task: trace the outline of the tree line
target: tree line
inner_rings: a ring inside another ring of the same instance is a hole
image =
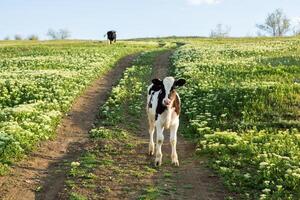
[[[258,32],[258,36],[261,36],[265,34],[259,32],[262,31],[268,35],[272,36],[277,37],[283,36],[290,31],[292,31],[293,35],[300,35],[300,20],[296,26],[292,27],[291,21],[286,15],[283,11],[282,9],[277,9],[271,13],[268,14],[263,24],[257,24],[256,27],[261,31]],[[215,27],[216,28],[211,30],[210,37],[229,37],[229,34],[231,29],[229,26],[225,26],[221,24],[219,24]]]
[[[50,39],[55,40],[63,40],[71,37],[71,32],[67,29],[61,29],[57,30],[57,31],[53,29],[49,29],[46,34]],[[15,40],[39,40],[39,39],[38,35],[34,34],[27,36],[29,37],[23,38],[21,35],[17,34],[12,38]],[[5,40],[10,40],[10,37],[8,36],[3,39]]]

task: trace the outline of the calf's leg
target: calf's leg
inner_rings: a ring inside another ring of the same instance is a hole
[[[179,124],[179,119],[177,118],[171,126],[170,129],[170,142],[172,150],[171,155],[172,164],[176,165],[174,166],[179,166],[179,165],[178,157],[176,149],[177,139],[177,132]]]
[[[154,136],[155,126],[155,122],[149,119],[149,133],[150,137],[149,146],[149,155],[153,155],[154,153],[155,146],[153,136]]]
[[[160,166],[162,163],[162,153],[161,149],[164,139],[164,137],[163,132],[164,128],[160,123],[156,123],[156,130],[157,134],[156,143],[156,153],[155,164],[156,166]]]

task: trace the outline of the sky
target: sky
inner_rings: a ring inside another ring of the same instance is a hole
[[[291,19],[293,24],[300,22],[300,0],[0,0],[0,40],[7,36],[11,38],[16,34],[26,37],[32,34],[38,35],[40,39],[47,39],[46,33],[50,28],[55,30],[62,29],[68,29],[71,33],[71,38],[76,39],[104,39],[104,34],[109,30],[116,30],[119,38],[123,39],[145,37],[180,36],[208,36],[211,31],[216,25],[220,23],[231,27],[230,36],[236,37],[249,36],[255,36],[257,32],[256,24],[263,23],[267,15],[278,8],[283,9],[286,15]]]

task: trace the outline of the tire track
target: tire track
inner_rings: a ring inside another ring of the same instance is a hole
[[[119,60],[115,67],[92,83],[74,103],[71,109],[63,119],[57,129],[57,135],[55,140],[42,142],[36,152],[30,154],[27,158],[13,166],[12,173],[5,177],[1,177],[0,182],[0,199],[9,200],[17,200],[40,199],[46,200],[57,199],[57,195],[63,187],[65,178],[64,163],[77,157],[81,151],[88,139],[88,131],[92,128],[97,116],[99,107],[106,101],[113,85],[117,83],[125,69],[131,65],[136,55],[129,55]]]

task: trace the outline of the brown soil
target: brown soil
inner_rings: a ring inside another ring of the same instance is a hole
[[[171,150],[169,142],[169,134],[167,130],[164,134],[165,138],[163,149],[163,165],[159,168],[154,167],[154,156],[148,156],[148,141],[149,139],[147,117],[144,111],[138,120],[134,119],[130,116],[127,117],[127,124],[134,122],[140,126],[135,131],[129,130],[137,134],[127,141],[107,141],[106,145],[110,145],[109,149],[114,153],[111,153],[105,150],[103,142],[95,145],[92,149],[100,150],[99,160],[111,159],[116,162],[111,166],[101,166],[93,172],[96,174],[95,188],[91,189],[75,188],[76,193],[82,194],[90,199],[107,199],[111,200],[126,199],[160,199],[164,200],[169,199],[184,199],[217,200],[224,199],[230,195],[224,188],[218,177],[213,174],[206,166],[207,162],[204,158],[201,159],[195,155],[195,145],[179,135],[178,140],[177,150],[179,158],[180,166],[176,167],[171,164],[170,154]],[[171,51],[168,51],[156,57],[152,77],[149,77],[149,83],[151,78],[158,78],[162,79],[168,74],[169,58]],[[127,151],[125,146],[130,143],[136,147]],[[152,194],[148,194],[147,190],[151,188],[155,190]],[[63,194],[60,198],[67,199],[67,194]],[[128,125],[124,125],[124,129],[128,128]]]
[[[50,199],[57,199],[57,196],[63,186],[66,177],[63,166],[65,161],[70,161],[77,157],[83,147],[88,139],[88,131],[92,128],[97,116],[99,107],[105,102],[111,90],[113,85],[117,83],[126,67],[129,67],[136,55],[130,55],[120,60],[114,68],[106,74],[91,84],[86,90],[74,103],[70,111],[62,120],[60,125],[57,129],[57,137],[52,141],[41,142],[37,151],[31,154],[25,159],[14,166],[12,172],[7,176],[0,178],[0,199],[11,200],[18,200],[41,199],[45,200]]]
[[[180,129],[178,132],[178,137],[177,150],[180,166],[176,167],[171,165],[171,147],[169,141],[169,131],[164,131],[165,138],[162,150],[163,154],[163,162],[160,168],[160,173],[154,178],[157,185],[164,191],[165,195],[162,195],[159,199],[175,199],[182,200],[180,199],[214,200],[225,199],[229,194],[224,188],[219,179],[206,166],[207,162],[204,158],[200,159],[195,156],[195,144],[184,139],[180,134]],[[163,78],[168,75],[169,57],[172,52],[168,52],[158,57],[155,63],[154,73],[152,78]]]

